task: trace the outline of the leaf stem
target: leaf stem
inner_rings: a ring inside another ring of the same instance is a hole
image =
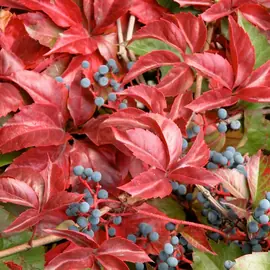
[[[117,19],[117,30],[119,45],[118,55],[127,63],[129,62],[128,55],[127,57],[127,52],[125,47],[123,33],[121,21],[121,18]]]

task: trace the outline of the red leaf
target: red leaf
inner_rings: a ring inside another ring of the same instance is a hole
[[[168,96],[175,96],[181,94],[192,86],[194,80],[192,71],[191,70],[185,63],[181,63],[174,65],[170,70],[166,76],[164,76],[156,87],[167,97]]]
[[[266,103],[270,102],[270,87],[260,86],[256,87],[253,87],[243,88],[238,91],[237,91],[235,96],[240,99],[250,102],[259,102],[263,103],[266,102]]]
[[[2,48],[0,52],[0,76],[7,76],[14,72],[20,71],[24,69],[24,65],[22,61],[14,54],[13,53]],[[0,32],[0,36],[1,38],[1,34]]]
[[[235,199],[236,198],[229,199],[231,198],[227,198],[227,201],[222,201],[222,205],[225,205],[232,209],[235,214],[240,218],[242,219],[243,218],[248,219],[249,214],[247,208],[247,206],[248,200],[239,198]]]
[[[81,24],[78,24],[71,27],[67,30],[60,34],[58,39],[53,47],[49,52],[44,55],[47,56],[53,53],[61,53],[66,52],[72,54],[84,54],[82,55],[90,54],[96,50],[97,48],[97,42],[91,37],[89,35],[87,31]]]
[[[65,206],[67,206],[71,204],[72,203],[81,201],[84,195],[82,194],[73,193],[65,191],[61,191],[54,194],[44,206],[44,211],[49,211],[56,210]]]
[[[42,219],[43,215],[39,215],[39,212],[35,209],[28,209],[18,216],[3,232],[6,233],[13,233],[22,231],[27,229],[35,225]]]
[[[174,2],[176,2],[180,4],[180,6],[198,5],[201,6],[211,6],[212,3],[211,0],[174,0]]]
[[[25,13],[18,16],[18,18],[22,20],[26,30],[30,37],[36,40],[41,44],[47,47],[52,48],[58,36],[63,30],[52,22],[50,18],[49,18],[44,14],[40,12],[32,13],[28,12],[30,13]]]
[[[31,146],[40,146],[59,145],[64,143],[69,137],[62,128],[62,120],[59,116],[59,114],[54,106],[42,104],[33,104],[28,106],[23,107],[22,110],[7,122],[4,125],[0,130],[0,149],[2,153],[5,153],[17,150]]]
[[[172,191],[172,187],[169,181],[165,176],[164,172],[161,171],[156,169],[151,169],[147,171],[140,174],[134,178],[133,177],[132,181],[122,186],[118,187],[120,189],[130,194],[134,197],[139,197],[143,199],[157,198],[158,197],[163,198],[169,195]]]
[[[100,247],[98,248],[97,253],[98,256],[103,255],[112,255],[117,258],[124,261],[135,262],[146,262],[151,261],[151,260],[145,252],[144,250],[139,247],[135,244],[128,240],[120,237],[114,237],[102,243]]]
[[[98,49],[101,55],[107,60],[112,59],[110,58],[114,59],[117,54],[117,44],[118,42],[116,33],[109,33],[111,34],[104,35],[100,35],[93,37],[97,42]],[[92,65],[92,62],[91,63]]]
[[[96,258],[102,266],[103,266],[104,270],[119,270],[119,269],[123,270],[127,270],[129,269],[128,267],[123,261],[112,255],[98,255],[100,256],[96,256]]]
[[[89,248],[83,248],[79,247],[81,248],[76,248],[65,252],[59,255],[52,260],[50,262],[46,267],[46,270],[58,270],[77,269],[83,269],[87,268],[92,267],[94,261],[93,250]]]
[[[132,67],[131,69],[124,78],[122,84],[125,84],[137,77],[141,74],[149,70],[162,66],[168,66],[173,65],[180,62],[180,61],[179,57],[175,54],[169,51],[163,50],[159,50],[157,51],[153,51],[139,58]]]
[[[233,87],[236,87],[243,83],[252,72],[255,61],[255,53],[254,48],[250,40],[248,35],[244,32],[243,28],[238,25],[230,15],[229,19],[230,39],[230,48],[232,59],[232,66],[236,75],[235,76],[235,81]]]
[[[197,17],[190,13],[188,13],[183,12],[177,14],[171,15],[167,15],[165,18],[175,23],[181,30],[183,34],[188,45],[193,53],[198,52],[202,49],[206,41],[207,34],[207,30],[205,25],[203,21],[200,17]]]
[[[181,52],[185,51],[186,45],[186,43],[183,35],[179,29],[176,25],[168,21],[162,19],[148,24],[136,32],[132,40],[148,38],[152,38],[160,40],[172,46],[178,50],[183,51]]]
[[[20,4],[22,4],[28,8],[32,10],[41,10],[47,14],[55,23],[61,27],[69,27],[77,24],[82,22],[82,18],[80,10],[78,6],[71,0],[64,0],[66,1],[58,0],[54,0],[53,2],[49,0],[20,0]]]
[[[157,0],[136,0],[135,2],[134,0],[129,10],[130,10],[132,15],[136,16],[141,23],[146,24],[150,23],[161,18],[166,11],[166,9],[160,6],[156,1]]]
[[[16,204],[22,205],[35,208],[38,208],[39,204],[37,196],[33,189],[30,187],[25,183],[16,179],[7,177],[2,177],[4,178],[0,178],[0,201],[5,202],[10,202]]]
[[[11,79],[24,89],[33,99],[37,103],[47,104],[51,104],[55,105],[62,114],[67,118],[67,111],[66,106],[68,91],[64,85],[57,82],[52,78],[46,75],[31,71],[23,70],[25,71],[20,71],[15,73],[11,75]],[[57,95],[55,94],[57,91]]]
[[[17,110],[18,109],[24,105],[24,102],[22,97],[18,89],[11,84],[7,83],[0,83],[0,92],[1,96],[0,105],[0,117],[5,116],[11,111],[16,112]]]
[[[96,106],[94,102],[94,96],[92,92],[87,88],[85,88],[81,87],[80,82],[80,81],[83,77],[81,71],[78,71],[78,72],[75,78],[70,87],[68,103],[68,108],[76,126],[82,125],[83,124],[92,117],[96,109]]]
[[[224,88],[219,88],[221,89],[211,90],[206,92],[186,106],[185,107],[195,112],[202,112],[208,110],[214,109],[216,108],[229,106],[234,104],[238,101],[238,97],[232,96],[232,94],[231,90]]]
[[[163,114],[165,109],[167,105],[164,96],[157,88],[148,86],[144,84],[140,84],[140,85],[130,87],[126,89],[117,95],[121,96],[126,96],[131,97],[141,102],[150,110],[155,113],[158,113]]]
[[[181,231],[181,235],[194,247],[204,252],[207,252],[211,254],[216,255],[216,254],[212,249],[209,243],[205,234],[205,232],[203,229],[191,226],[187,226],[182,230]]]
[[[93,32],[97,32],[97,29],[105,28],[115,22],[115,21],[126,13],[131,5],[131,0],[122,1],[120,0],[95,0],[94,3],[94,13],[96,25],[96,27]]]
[[[26,9],[26,8],[23,4],[19,3],[18,4],[18,0],[0,0],[0,5],[3,6],[14,8],[19,9]]]
[[[247,186],[247,182],[244,175],[239,172],[235,169],[219,169],[214,171],[214,173],[223,181],[221,181],[223,186],[236,198],[250,199],[249,198],[249,191]]]
[[[57,256],[62,253],[69,247],[71,243],[67,241],[67,242],[62,243],[57,245],[46,252],[45,257],[45,266]]]
[[[136,158],[140,159],[145,162],[162,170],[166,169],[166,155],[165,148],[162,142],[159,137],[147,130],[140,129],[136,127],[135,129],[124,132],[117,131],[116,129],[112,130],[116,140],[124,144],[129,150],[133,152],[133,154]]]
[[[261,28],[261,29],[266,30],[270,29],[270,15],[266,9],[257,4],[246,4],[242,6],[239,9],[244,16],[247,20]]]
[[[88,235],[81,232],[74,231],[68,230],[47,229],[46,229],[43,230],[46,232],[46,233],[55,235],[59,237],[68,239],[70,241],[81,247],[97,248],[99,247],[97,243],[89,236]]]
[[[233,85],[233,71],[231,66],[228,61],[221,56],[217,54],[213,54],[204,52],[206,53],[200,54],[195,54],[191,56],[187,55],[185,57],[185,62],[189,65],[197,69],[208,77],[212,78],[228,88],[231,89]]]
[[[171,172],[168,177],[177,180],[181,183],[190,184],[197,184],[207,186],[214,186],[222,181],[222,180],[215,175],[204,168],[197,167],[191,166],[185,166],[176,169]]]
[[[208,161],[210,156],[210,152],[209,148],[205,142],[204,139],[204,131],[199,131],[201,132],[197,135],[196,139],[193,144],[188,153],[177,163],[177,167],[190,166],[195,166],[202,167],[206,165]]]

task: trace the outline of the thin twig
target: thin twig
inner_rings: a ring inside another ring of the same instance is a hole
[[[119,47],[118,53],[119,57],[123,59],[127,64],[129,61],[127,54],[127,53],[124,42],[123,32],[122,28],[121,19],[119,19],[121,18],[117,19],[117,31],[118,35]]]

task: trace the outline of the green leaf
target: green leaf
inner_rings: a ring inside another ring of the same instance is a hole
[[[8,225],[12,222],[13,218],[13,217],[9,212],[5,210],[3,206],[0,205],[0,221],[1,219],[0,226],[0,232],[4,230],[4,229],[8,227]],[[0,240],[1,242],[1,238]]]
[[[257,252],[255,253],[246,255],[236,259],[236,263],[233,268],[230,269],[232,270],[255,270],[253,269],[260,270],[269,270],[270,268],[270,252]]]
[[[0,269],[3,270],[9,270],[11,269],[7,267],[4,263],[0,262]]]
[[[133,51],[136,55],[144,55],[155,50],[168,50],[174,53],[179,56],[180,56],[179,52],[176,49],[162,41],[152,38],[144,38],[146,39],[141,39],[133,41],[132,43],[128,45],[128,48]]]
[[[261,33],[259,29],[246,20],[241,13],[242,12],[238,12],[238,22],[243,28],[248,35],[255,49],[256,58],[255,67],[256,68],[260,67],[262,65],[267,62],[270,58],[270,45],[265,35]]]
[[[180,220],[185,220],[185,213],[183,209],[177,201],[170,197],[165,197],[167,198],[159,199],[160,198],[149,200],[148,203],[167,215],[168,217]]]
[[[252,155],[256,153],[260,149],[270,150],[270,121],[268,121],[260,110],[254,111],[256,110],[246,110],[245,112],[244,133],[244,137],[240,143],[240,145],[244,146],[238,149],[241,153],[249,153],[249,155]]]
[[[23,151],[17,151],[13,152],[5,154],[0,154],[0,167],[7,165],[12,163],[13,159],[14,159],[19,156],[22,152]]]
[[[226,39],[228,40],[230,39],[229,34],[228,20],[227,18],[223,18],[221,21],[221,32]]]
[[[224,262],[227,260],[234,260],[242,255],[240,248],[236,245],[232,243],[229,245],[222,242],[217,243],[211,240],[210,239],[210,244],[212,248],[217,254],[218,255],[213,255],[209,253],[202,252],[197,250],[194,251],[193,255],[193,259],[194,263],[192,265],[192,269],[195,270],[206,270],[204,269],[219,270],[224,269]]]
[[[195,15],[202,13],[200,10],[197,10],[190,6],[188,7],[183,7],[181,8],[177,3],[172,0],[157,0],[158,4],[164,7],[169,9],[171,13],[189,12]]]

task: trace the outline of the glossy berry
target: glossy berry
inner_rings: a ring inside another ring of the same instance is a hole
[[[214,153],[212,159],[214,163],[219,164],[221,160],[222,156],[223,157],[221,153],[216,153],[218,152]]]
[[[116,226],[117,225],[121,224],[122,221],[122,217],[120,216],[115,217],[113,218],[113,222]]]
[[[94,103],[95,101],[96,106],[100,106],[99,107],[103,105],[104,105],[104,99],[101,97],[96,97]]]
[[[229,160],[225,157],[223,155],[220,159],[220,164],[224,166],[227,165],[228,161]]]
[[[178,264],[178,260],[176,258],[171,256],[171,258],[170,256],[167,260],[167,264],[171,267],[176,267]]]
[[[172,181],[171,183],[173,191],[176,191],[178,189],[179,185],[177,182]]]
[[[94,231],[92,229],[88,230],[84,229],[86,230],[83,230],[83,234],[84,233],[91,237],[92,239],[94,236]]]
[[[218,167],[219,166],[212,162],[209,162],[206,166],[207,169],[217,169]]]
[[[251,245],[250,245],[247,243],[246,243],[242,246],[242,250],[244,254],[248,254],[251,253],[252,249]]]
[[[153,230],[151,225],[148,224],[143,222],[144,223],[140,223],[139,226],[139,231],[145,236],[152,232],[152,230]]]
[[[241,122],[238,120],[233,120],[230,124],[231,129],[236,130],[240,129],[241,125]]]
[[[110,237],[111,236],[112,237],[116,235],[116,229],[111,227],[111,228],[108,229],[108,233]]]
[[[253,245],[252,248],[252,252],[261,252],[262,250],[262,246],[259,244],[255,244],[257,245]]]
[[[113,79],[111,79],[110,82],[110,86],[112,86],[112,87],[118,83]]]
[[[82,68],[86,69],[90,67],[90,63],[86,60],[84,60],[84,62],[83,60],[81,64]]]
[[[94,171],[91,176],[91,177],[94,182],[98,182],[101,181],[102,177],[102,174],[98,171]]]
[[[170,222],[165,225],[166,230],[171,231],[175,230],[175,226],[176,228],[175,224],[174,224]]]
[[[84,174],[88,177],[92,175],[93,171],[91,168],[85,168],[84,170]]]
[[[156,232],[151,232],[149,235],[149,240],[152,242],[154,242],[159,240],[159,234]]]
[[[113,68],[117,67],[116,61],[113,59],[109,59],[107,63],[107,66]]]
[[[187,201],[192,201],[193,199],[193,194],[191,193],[187,193],[185,198],[186,198]]]
[[[270,202],[266,199],[264,199],[259,202],[259,206],[261,209],[266,211],[267,210],[270,208]]]
[[[94,203],[94,199],[92,198],[87,198],[86,201],[91,207]]]
[[[129,234],[127,237],[127,239],[133,242],[134,243],[136,243],[136,239],[137,239],[135,235],[133,234]]]
[[[187,189],[185,185],[181,184],[178,186],[177,193],[180,195],[185,195],[187,191]]]
[[[67,208],[65,212],[67,216],[73,216],[73,215],[70,208]]]
[[[207,200],[200,191],[199,193],[198,191],[197,196],[197,200],[202,203],[206,202]]]
[[[213,224],[215,224],[218,219],[218,217],[215,211],[209,211],[207,217],[209,222]]]
[[[264,214],[260,216],[259,219],[259,223],[262,224],[267,224],[269,221],[269,217],[266,215]]]
[[[97,217],[95,218],[99,218],[101,215],[101,211],[98,209],[94,209],[92,212],[92,216]]]
[[[188,143],[186,139],[183,138],[182,143],[182,150],[184,150],[188,147]]]
[[[144,270],[144,264],[143,263],[137,262],[135,265],[135,269],[138,270]]]
[[[179,244],[179,238],[177,236],[173,236],[170,241],[172,245],[176,245]]]
[[[220,108],[218,111],[218,117],[223,120],[227,118],[228,114],[226,110],[224,108]]]
[[[196,125],[192,127],[192,131],[196,134],[198,134],[200,131],[200,126]]]
[[[99,68],[98,72],[102,75],[104,75],[108,73],[109,71],[109,69],[107,65],[101,65]]]
[[[79,226],[82,227],[86,227],[88,224],[88,222],[87,218],[81,216],[79,217],[78,217],[76,221]]]
[[[131,61],[127,63],[127,69],[130,70],[134,64],[135,63]]]
[[[180,244],[184,246],[188,244],[187,240],[183,237],[180,237],[179,240]]]
[[[74,225],[72,225],[68,227],[69,230],[76,231],[78,232],[79,230],[79,228]]]
[[[189,139],[195,136],[196,135],[193,131],[192,129],[187,129],[186,133],[187,131],[187,135]]]
[[[80,82],[81,87],[86,88],[88,88],[91,84],[90,80],[87,78],[83,78]]]
[[[55,76],[55,80],[60,83],[63,83],[64,81],[62,77],[61,76],[57,76],[56,78]]]
[[[267,200],[270,201],[270,192],[267,192],[266,197]]]
[[[161,252],[160,250],[159,257],[161,261],[166,261],[169,256],[168,253],[167,255],[163,249]]]
[[[128,107],[127,104],[122,102],[122,103],[119,104],[119,109],[126,109]]]
[[[84,171],[84,167],[80,165],[76,166],[73,168],[73,173],[77,176],[81,176],[82,175]]]
[[[227,259],[224,263],[224,267],[229,270],[230,269],[234,266],[235,262],[228,260]]]
[[[233,158],[233,153],[230,151],[226,150],[223,154],[223,156],[227,158],[229,160]]]
[[[167,243],[164,245],[164,251],[169,255],[173,253],[174,249],[175,248],[171,245],[173,244]]]
[[[94,79],[97,83],[98,82],[101,76],[102,75],[98,72],[94,73]]]
[[[111,101],[116,101],[117,97],[115,93],[109,93],[108,96],[108,100]]]
[[[247,176],[247,172],[246,171],[245,166],[244,166],[240,164],[236,166],[236,169],[242,174],[246,176]]]
[[[109,79],[107,77],[103,76],[99,78],[98,81],[99,85],[105,87],[103,86],[107,86],[109,81]]]
[[[235,151],[236,151],[234,147],[230,146],[229,145],[226,149],[226,151],[231,151],[229,152],[235,153]]]
[[[240,164],[244,163],[244,159],[241,154],[238,154],[234,155],[234,161],[239,164]]]
[[[91,224],[93,225],[97,225],[99,222],[100,221],[98,217],[90,216],[88,219]]]
[[[259,228],[257,223],[254,221],[252,221],[248,223],[248,229],[250,233],[254,233],[258,232]]]
[[[105,189],[101,189],[101,191],[100,189],[97,195],[98,198],[101,199],[107,199],[108,197],[108,193]]]
[[[86,213],[89,211],[90,207],[90,206],[87,202],[84,202],[80,203],[79,209],[81,211],[79,212]]]
[[[226,133],[227,129],[227,127],[226,123],[222,122],[218,124],[218,131],[221,133]]]
[[[158,270],[168,270],[169,268],[168,264],[165,262],[163,262],[158,265]]]

